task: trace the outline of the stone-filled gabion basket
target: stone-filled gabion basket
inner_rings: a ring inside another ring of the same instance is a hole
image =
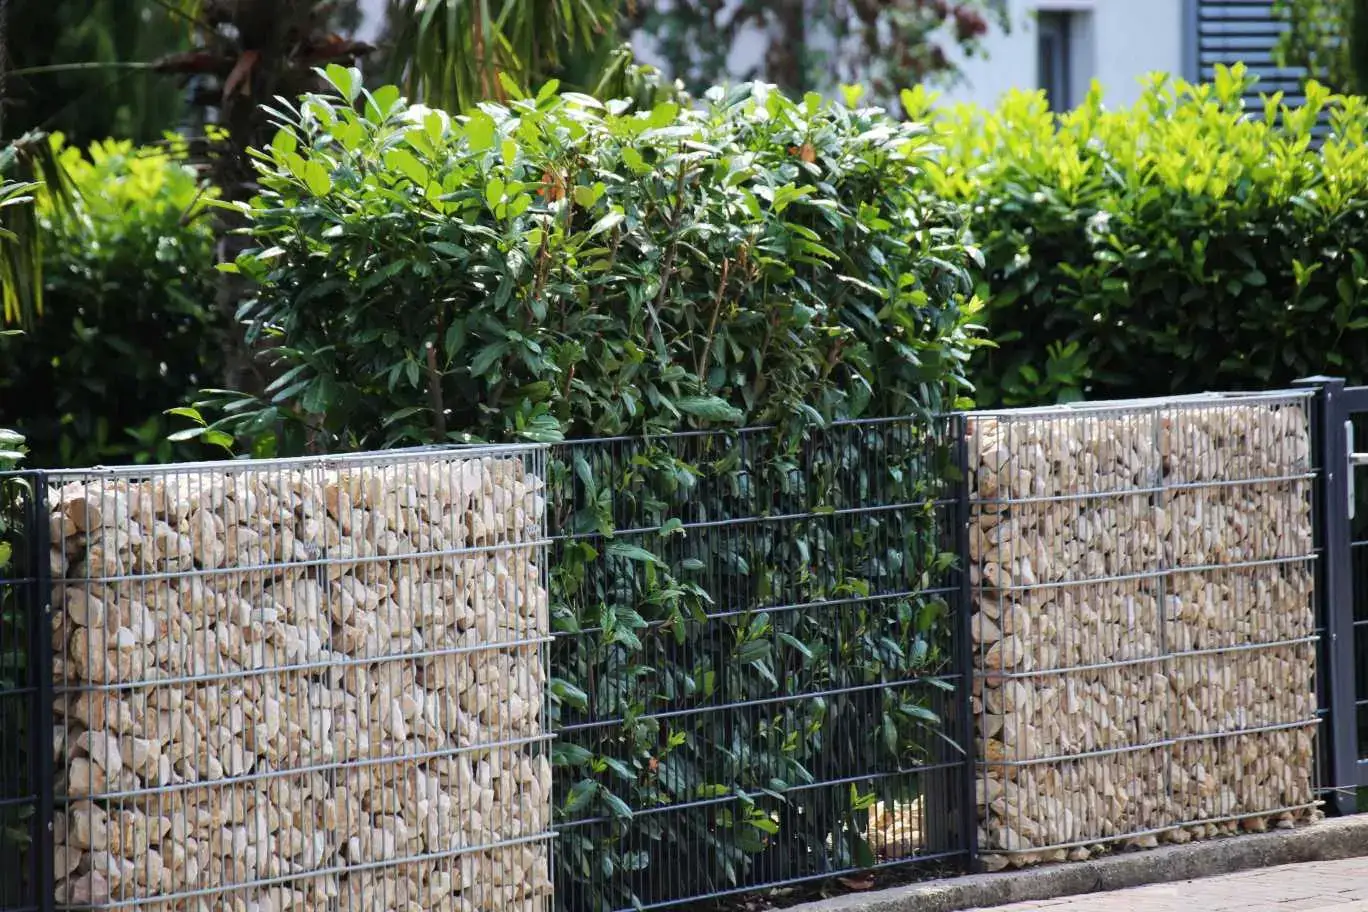
[[[65,905],[257,912],[338,908],[416,912],[532,911],[548,905],[551,774],[544,727],[545,647],[549,634],[540,449],[403,451],[374,456],[177,466],[163,472],[102,471],[65,477],[49,492],[54,606],[57,901]]]
[[[970,424],[972,624],[980,842],[990,868],[1087,857],[1115,843],[1145,846],[1293,824],[1317,814],[1313,788],[1315,642],[1311,451],[1307,396],[1291,393],[1199,397],[1103,407],[1072,407],[975,415]]]

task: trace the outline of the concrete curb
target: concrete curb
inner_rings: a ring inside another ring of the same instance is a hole
[[[950,912],[1019,902],[1038,901],[1153,884],[1177,882],[1271,866],[1368,856],[1368,814],[1324,820],[1301,828],[1221,839],[1116,855],[1084,862],[1060,864],[929,882],[874,892],[848,895],[792,906],[785,912]]]

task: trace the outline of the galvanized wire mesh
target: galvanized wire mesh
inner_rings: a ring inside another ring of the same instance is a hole
[[[553,451],[550,484],[554,518],[552,599],[556,641],[552,652],[558,822],[556,906],[574,912],[661,906],[760,887],[795,883],[873,866],[966,859],[971,828],[965,687],[955,669],[966,667],[957,552],[956,478],[963,479],[961,419],[851,422],[789,438],[767,429],[581,442]]]
[[[498,448],[51,475],[48,506],[53,550],[56,800],[54,870],[58,906],[179,909],[533,910],[549,897],[550,771],[544,710],[544,653],[548,638],[542,449]]]
[[[981,765],[978,799],[983,849],[1001,864],[1084,857],[1117,840],[1143,845],[1291,824],[1313,814],[1313,741],[1316,722],[1314,580],[1308,394],[1212,397],[974,416],[969,439],[973,509],[970,550],[975,589],[975,707]]]

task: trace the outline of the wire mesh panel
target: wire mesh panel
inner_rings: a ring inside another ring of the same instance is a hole
[[[51,698],[51,689],[44,677],[46,665],[43,612],[46,553],[39,520],[43,490],[39,476],[17,473],[0,473],[0,911],[17,912],[50,908],[43,885],[50,882],[51,844],[46,827],[52,813],[43,796],[51,794],[51,771],[43,768],[49,761],[47,728],[38,722]]]
[[[1087,857],[1115,840],[1145,846],[1294,823],[1314,813],[1315,654],[1314,557],[1308,395],[1295,393],[1180,399],[1109,407],[1069,408],[974,416],[970,433],[973,511],[970,549],[975,589],[975,700],[981,768],[978,797],[982,844],[997,865]]]
[[[963,616],[956,563],[955,480],[963,478],[959,418],[930,423],[905,420],[849,423],[795,437],[763,429],[574,443],[553,451],[550,475],[554,521],[552,611],[556,631],[551,688],[556,722],[557,906],[575,912],[654,907],[765,886],[788,884],[878,865],[964,861],[972,828],[967,757],[967,689],[955,671]]]
[[[534,910],[549,898],[550,764],[543,716],[548,613],[545,585],[543,452],[529,447],[485,450],[397,452],[376,456],[179,466],[153,472],[105,471],[56,477],[48,500],[57,565],[53,630],[57,760],[56,889],[59,906],[175,909]]]

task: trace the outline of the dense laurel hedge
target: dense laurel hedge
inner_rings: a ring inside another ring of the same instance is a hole
[[[16,427],[27,436],[32,466],[65,466],[169,460],[178,451],[166,438],[171,421],[162,413],[201,387],[218,382],[219,338],[213,303],[212,227],[203,216],[204,198],[196,172],[179,162],[178,144],[143,147],[115,139],[92,144],[88,149],[62,148],[60,137],[54,139],[76,192],[70,217],[53,219],[51,199],[40,191],[37,201],[44,236],[44,313],[23,336],[0,335],[0,426]]]
[[[913,115],[932,118],[945,154],[925,171],[935,192],[968,205],[972,230],[988,262],[981,284],[990,336],[998,347],[979,351],[971,368],[980,404],[1027,404],[1084,396],[1094,398],[1277,386],[1321,371],[1368,382],[1368,150],[1364,146],[1368,105],[1362,97],[1333,97],[1315,84],[1307,88],[1307,106],[1288,110],[1273,96],[1262,111],[1244,110],[1240,98],[1251,78],[1239,67],[1220,71],[1212,84],[1196,85],[1156,77],[1133,107],[1109,110],[1097,91],[1057,123],[1038,94],[1015,94],[991,111],[967,107],[930,112],[925,94],[907,93]],[[1313,128],[1323,114],[1332,128],[1322,144],[1314,141]]]
[[[809,125],[810,100],[782,104],[799,116],[747,124],[723,98],[698,115],[662,105],[648,115],[607,115],[589,100],[544,96],[535,117],[497,107],[475,118],[478,146],[458,153],[445,125],[427,146],[364,118],[323,129],[325,148],[310,152],[311,172],[339,185],[325,196],[384,214],[384,223],[341,220],[313,201],[282,147],[271,153],[271,173],[295,179],[304,228],[340,232],[312,249],[313,261],[255,304],[260,332],[288,332],[276,401],[251,414],[263,450],[372,445],[466,434],[545,436],[609,433],[733,416],[712,395],[757,421],[802,411],[804,398],[823,416],[906,411],[911,397],[935,406],[938,378],[973,380],[980,405],[1275,385],[1320,371],[1365,381],[1364,240],[1368,176],[1362,99],[1331,97],[1313,85],[1307,109],[1246,112],[1239,99],[1249,77],[1238,67],[1208,85],[1156,81],[1133,107],[1113,111],[1095,93],[1058,124],[1037,95],[1015,94],[994,110],[932,107],[924,92],[907,92],[904,107],[933,125],[943,152],[928,156],[923,131],[866,113],[827,109]],[[63,153],[85,195],[80,219],[47,242],[49,315],[24,341],[0,338],[0,422],[25,430],[37,466],[170,459],[162,410],[196,387],[218,385],[223,328],[214,323],[210,225],[198,216],[194,173],[155,151],[112,142]],[[903,159],[928,192],[962,204],[987,265],[976,277],[995,347],[978,350],[967,373],[946,351],[964,352],[956,310],[933,303],[961,273],[935,262],[955,232],[942,209],[907,251],[858,243],[865,231],[889,239],[922,216],[879,201],[885,162]],[[339,276],[361,275],[349,297],[383,313],[394,299],[444,288],[425,308],[401,307],[405,323],[348,335],[352,312],[333,308]],[[832,216],[826,188],[809,200],[789,197],[839,166],[844,196],[896,214],[886,230],[858,206]],[[669,148],[671,131],[722,129],[735,141],[731,149]],[[500,299],[493,323],[478,313],[445,323],[443,312],[490,291]],[[591,289],[592,306],[542,320],[540,313],[575,289]],[[387,165],[352,187],[345,169],[368,149]],[[285,322],[273,319],[291,282],[309,284]],[[950,349],[918,350],[922,331],[957,338]],[[916,264],[915,283],[886,297],[903,280],[885,260]],[[649,330],[670,356],[622,344]],[[787,357],[810,342],[819,368],[812,372]],[[1324,145],[1313,142],[1312,126],[1323,112],[1335,129]],[[600,334],[619,300],[630,303],[627,322]],[[685,173],[686,206],[670,209],[678,174]],[[398,109],[416,138],[426,113]],[[833,145],[870,130],[893,131],[850,147]],[[412,227],[404,258],[380,262]],[[343,249],[348,259],[332,272],[321,259]],[[424,176],[437,156],[440,189]],[[438,224],[448,210],[462,213],[455,225]],[[265,275],[269,259],[243,264]],[[868,297],[883,310],[858,314]],[[500,213],[481,194],[494,187]]]
[[[797,103],[748,84],[690,111],[668,102],[642,113],[555,91],[459,119],[404,104],[393,91],[380,90],[357,107],[318,97],[280,115],[286,124],[263,156],[260,201],[247,215],[265,249],[241,258],[235,267],[261,282],[259,294],[243,310],[255,332],[275,339],[281,374],[266,409],[241,408],[231,426],[266,431],[301,426],[314,447],[381,445],[473,435],[540,439],[803,417],[810,420],[948,409],[962,388],[969,284],[960,232],[948,209],[912,193],[928,131],[869,111],[824,104],[815,95]]]
[[[629,435],[614,442],[557,445],[551,459],[553,680],[559,900],[576,910],[618,908],[848,869],[874,860],[867,811],[878,798],[911,800],[921,787],[915,766],[950,750],[939,737],[949,639],[944,592],[948,545],[934,500],[953,471],[952,448],[927,415],[955,406],[965,388],[972,306],[967,250],[953,209],[917,193],[929,132],[873,111],[785,98],[759,85],[714,92],[697,111],[665,103],[641,112],[554,90],[457,118],[405,104],[392,89],[362,93],[355,72],[329,70],[336,93],[277,111],[283,127],[261,157],[260,197],[244,211],[259,246],[232,265],[257,287],[243,311],[252,335],[268,343],[277,377],[265,399],[216,392],[182,414],[202,421],[184,435],[259,453],[374,447],[447,440],[539,440]],[[885,427],[820,429],[832,420],[887,415],[914,417]],[[766,423],[775,429],[738,437],[724,429]],[[715,432],[682,439],[658,436],[682,428]]]

